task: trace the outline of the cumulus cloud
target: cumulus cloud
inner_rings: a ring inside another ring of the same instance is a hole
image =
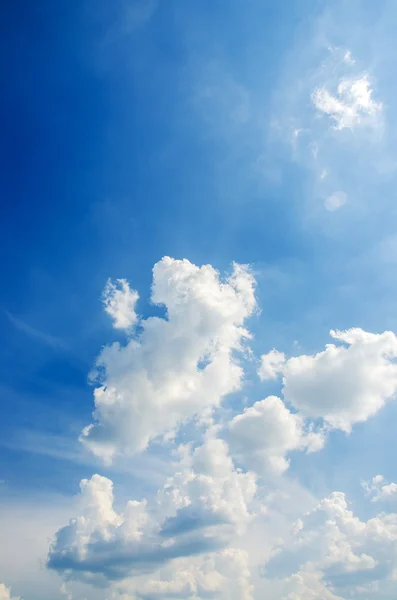
[[[136,597],[143,600],[161,600],[165,598],[193,598],[199,600],[209,598],[215,598],[219,600],[253,600],[247,552],[234,548],[228,548],[223,551],[202,557],[195,557],[178,559],[152,575],[148,577],[138,578],[127,583],[125,588]]]
[[[57,533],[49,554],[48,566],[62,574],[67,580],[74,579],[106,586],[115,582],[125,594],[116,597],[143,600],[158,600],[162,598],[174,598],[255,600],[263,597],[262,584],[255,580],[255,588],[251,573],[255,560],[252,543],[247,535],[257,528],[261,503],[265,498],[259,494],[256,473],[236,468],[231,457],[233,450],[249,459],[258,452],[283,458],[293,439],[296,446],[309,445],[300,417],[289,412],[278,397],[269,397],[231,420],[230,449],[225,441],[215,437],[216,427],[208,431],[202,445],[195,448],[190,444],[179,447],[179,460],[175,465],[175,472],[159,491],[154,501],[129,501],[123,510],[115,510],[112,481],[98,475],[81,482],[79,515]],[[397,514],[382,514],[363,522],[350,511],[344,493],[334,492],[296,522],[281,539],[276,527],[273,550],[267,563],[267,573],[276,578],[283,591],[278,597],[285,600],[340,600],[346,597],[346,590],[368,589],[368,581],[382,579],[392,582],[397,572]],[[277,512],[273,509],[271,518],[277,518]],[[378,476],[375,483],[382,483]]]
[[[146,501],[128,501],[123,513],[117,513],[114,509],[113,485],[110,480],[99,475],[94,475],[90,480],[82,480],[80,497],[81,515],[71,520],[69,524],[57,532],[55,540],[49,552],[48,567],[64,574],[69,578],[79,579],[98,585],[106,585],[109,581],[123,579],[133,574],[137,575],[155,570],[161,565],[181,556],[192,556],[216,549],[222,544],[213,539],[202,536],[161,537],[160,533],[161,525],[148,513]]]
[[[118,452],[132,453],[144,450],[150,441],[175,429],[184,421],[220,404],[223,396],[241,388],[243,371],[235,357],[248,333],[243,323],[254,311],[256,304],[254,290],[255,282],[247,267],[235,264],[230,276],[222,281],[218,272],[210,265],[198,267],[186,260],[176,260],[166,257],[154,266],[151,302],[166,308],[166,318],[151,317],[141,321],[141,330],[138,336],[129,340],[126,345],[114,344],[103,349],[97,361],[97,373],[101,384],[95,391],[94,423],[84,429],[81,439],[95,454],[109,461]]]
[[[322,577],[322,573],[309,564],[304,568],[286,579],[285,586],[288,590],[286,595],[283,596],[282,600],[345,600],[342,597],[333,593],[332,589],[325,584]]]
[[[117,512],[114,508],[113,484],[108,478],[97,475],[80,483],[80,515],[58,531],[49,553],[48,566],[66,576],[100,584],[156,571],[176,559],[213,553],[225,549],[231,536],[242,535],[252,516],[250,510],[256,491],[256,477],[253,473],[236,470],[223,440],[207,439],[204,444],[193,451],[187,448],[181,450],[181,460],[173,477],[169,478],[157,496],[156,502],[149,506],[146,500],[128,502],[123,512]]]
[[[196,417],[206,430],[200,442],[179,445],[173,471],[153,498],[128,501],[122,508],[114,499],[112,480],[99,475],[81,481],[77,515],[56,533],[48,555],[48,567],[60,573],[65,581],[89,583],[117,590],[118,597],[151,600],[182,598],[229,600],[255,600],[263,596],[262,584],[251,573],[258,567],[251,544],[254,529],[263,526],[263,519],[281,519],[275,505],[266,496],[281,497],[273,483],[288,469],[291,455],[295,451],[314,452],[323,447],[328,430],[338,428],[348,433],[355,422],[365,421],[394,396],[397,389],[397,337],[391,331],[376,335],[359,329],[331,332],[334,342],[319,353],[288,358],[276,349],[261,357],[258,373],[262,381],[282,379],[282,397],[269,396],[252,404],[228,420],[210,415],[225,395],[241,388],[244,373],[237,359],[249,335],[244,322],[255,311],[255,281],[247,268],[235,264],[231,275],[223,280],[212,266],[197,267],[186,260],[180,261],[165,257],[153,269],[152,303],[165,307],[165,316],[142,319],[138,331],[123,344],[116,343],[104,348],[97,361],[94,422],[82,432],[81,440],[98,456],[110,460],[117,453],[131,454],[145,450],[152,441],[174,435],[182,423]],[[266,541],[271,550],[257,552],[278,580],[283,600],[341,600],[349,592],[381,578],[391,582],[397,573],[397,514],[381,514],[364,522],[350,511],[344,494],[336,491],[298,521],[284,537]],[[129,313],[131,330],[137,297],[126,284],[119,289],[123,298],[107,290],[115,321]],[[395,487],[378,476],[363,487],[374,500],[393,497]]]
[[[365,421],[379,411],[387,401],[393,398],[397,390],[397,336],[389,331],[379,334],[370,333],[358,328],[353,328],[346,331],[331,331],[329,335],[340,344],[327,344],[325,350],[313,355],[302,355],[288,359],[282,368],[284,400],[295,408],[302,417],[315,419],[323,419],[327,427],[350,432],[353,424]]]
[[[229,434],[228,438],[232,452],[236,454],[245,464],[261,472],[266,471],[280,474],[289,468],[289,461],[286,455],[293,450],[304,450],[313,451],[321,449],[324,444],[324,435],[320,432],[315,432],[310,429],[306,431],[304,420],[297,414],[291,413],[279,397],[270,396],[265,399],[257,402],[252,406],[245,409],[243,413],[235,416],[229,424]]]
[[[362,482],[362,486],[364,489],[367,495],[371,498],[371,502],[377,502],[381,501],[384,502],[397,501],[397,483],[386,483],[382,475],[378,475],[372,478],[371,482]]]
[[[286,359],[285,354],[274,349],[268,353],[261,356],[261,362],[260,366],[258,370],[258,375],[262,381],[267,380],[276,380],[279,374],[282,373],[283,367]]]
[[[135,309],[136,304],[139,298],[138,292],[130,289],[128,282],[124,279],[118,279],[113,282],[110,278],[105,287],[103,294],[103,303],[106,311],[113,320],[113,324],[116,329],[131,329],[136,323],[138,319]]]
[[[19,598],[21,597],[14,597],[16,596],[11,597],[11,590],[8,588],[2,583],[0,583],[0,600],[23,600]]]
[[[82,480],[80,484],[80,516],[71,520],[68,525],[58,531],[48,557],[48,567],[60,571],[94,574],[105,578],[116,579],[125,575],[127,571],[125,564],[127,561],[129,569],[135,563],[144,565],[151,551],[155,555],[165,550],[154,546],[150,534],[151,521],[146,509],[146,502],[129,501],[123,513],[117,513],[114,509],[113,485],[111,480],[95,474],[90,480]],[[140,543],[145,532],[147,536],[145,544]]]
[[[192,454],[185,457],[186,467],[168,480],[160,496],[163,502],[169,503],[169,499],[177,510],[174,517],[167,519],[164,526],[163,531],[168,535],[173,532],[204,525],[208,522],[216,524],[232,525],[238,533],[243,533],[251,517],[249,507],[254,499],[257,487],[256,482],[256,475],[252,472],[243,472],[235,468],[224,440],[209,438],[203,445],[194,450]]]
[[[354,590],[357,586],[381,579],[393,581],[397,560],[397,514],[382,514],[363,522],[349,509],[345,495],[340,492],[334,492],[328,497],[323,499],[316,508],[305,515],[291,530],[291,538],[284,540],[267,565],[268,573],[281,573],[286,570],[293,573],[285,578],[288,600],[302,600],[307,598],[337,600]]]
[[[335,94],[330,93],[325,87],[320,87],[316,88],[312,95],[312,100],[317,110],[329,116],[335,122],[335,129],[340,130],[345,128],[352,129],[358,126],[365,125],[376,125],[382,107],[381,103],[375,101],[372,96],[373,90],[368,76],[366,74],[360,77],[352,78],[345,77],[340,80]]]

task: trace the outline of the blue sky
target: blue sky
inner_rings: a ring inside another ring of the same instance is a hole
[[[300,0],[293,3],[253,0],[186,1],[137,0],[50,2],[7,4],[3,21],[3,150],[1,243],[3,271],[0,326],[5,345],[0,352],[1,383],[0,490],[1,516],[0,599],[153,600],[160,598],[256,600],[266,594],[270,600],[394,599],[397,547],[395,421],[397,333],[395,266],[397,262],[395,183],[397,160],[394,69],[397,10],[393,2]],[[89,377],[100,355],[100,378]],[[307,539],[313,539],[314,556],[306,552]],[[386,532],[374,537],[374,524]]]

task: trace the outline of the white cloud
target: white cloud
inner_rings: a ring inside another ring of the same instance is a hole
[[[58,531],[55,541],[51,547],[48,560],[49,567],[59,571],[66,570],[71,572],[81,566],[81,571],[88,574],[97,572],[102,577],[116,578],[122,576],[125,568],[122,561],[128,557],[132,565],[136,559],[139,552],[148,552],[150,545],[150,538],[144,546],[141,542],[143,532],[149,531],[152,524],[146,509],[146,502],[129,501],[123,513],[119,514],[114,510],[113,483],[107,478],[95,474],[90,480],[82,480],[80,484],[80,493],[79,502],[81,514],[76,518],[70,520],[69,524]],[[111,548],[112,557],[104,551],[106,547]]]
[[[263,554],[263,545],[273,545],[273,551],[266,556],[268,574],[280,583],[265,589],[283,589],[278,597],[284,600],[341,600],[357,588],[369,589],[368,582],[383,579],[391,583],[397,571],[397,514],[382,514],[363,522],[350,511],[344,493],[335,492],[320,502],[315,509],[307,513],[290,528],[290,532],[281,534],[277,500],[272,511],[263,513],[259,508],[266,499],[258,488],[256,474],[235,469],[226,442],[214,437],[215,428],[207,433],[203,444],[193,450],[190,445],[180,447],[174,475],[168,479],[153,501],[130,501],[123,510],[115,510],[112,481],[98,475],[82,481],[78,516],[58,532],[49,554],[49,566],[64,576],[66,581],[75,580],[110,587],[119,599],[132,597],[138,600],[159,600],[163,598],[189,598],[201,600],[211,597],[217,600],[258,600],[263,597],[263,584],[252,575],[252,568],[259,569],[257,554]],[[273,423],[273,441],[276,446],[281,433],[275,425],[281,414],[286,420],[291,438],[298,444],[301,433],[296,423],[291,429],[290,414],[283,412],[280,399],[274,397],[269,404],[276,412],[266,416],[268,428],[262,436],[266,441]],[[272,538],[262,539],[260,513],[275,523]],[[255,423],[249,423],[245,433],[250,430],[254,441],[257,433]],[[293,494],[282,501],[288,504],[297,502]],[[257,532],[258,549],[254,541],[253,532]],[[379,600],[375,594],[367,599]],[[287,436],[283,442],[290,444]],[[244,439],[241,446],[246,450]]]
[[[237,533],[243,533],[252,516],[249,508],[254,499],[256,491],[256,475],[252,472],[244,473],[235,469],[225,441],[209,437],[204,444],[185,456],[185,469],[177,473],[167,481],[160,495],[162,502],[169,506],[171,500],[171,505],[176,514],[166,521],[165,527],[169,533],[181,528],[203,523],[207,520],[217,524],[232,524]]]
[[[372,96],[373,91],[367,74],[356,78],[342,78],[338,84],[336,95],[331,94],[325,87],[320,87],[316,88],[312,95],[312,100],[316,108],[330,117],[335,123],[335,129],[340,130],[345,128],[352,129],[358,126],[365,125],[375,126],[378,122],[379,115],[382,108],[381,104],[373,100]]]
[[[252,600],[252,587],[250,583],[250,572],[248,564],[248,555],[245,551],[234,548],[229,548],[223,551],[202,557],[194,557],[177,559],[171,564],[164,567],[149,577],[136,578],[125,583],[124,588],[128,594],[132,594],[139,599],[162,600],[166,598],[187,598],[197,600],[209,598],[215,598],[219,600]],[[122,598],[129,599],[131,595],[126,595]]]
[[[340,208],[341,197],[333,196],[339,190],[344,192],[353,208],[345,218],[350,219],[357,204],[361,207],[380,202],[376,192],[376,182],[390,177],[395,162],[391,115],[387,109],[387,89],[385,76],[379,59],[356,47],[357,62],[348,48],[336,47],[325,48],[323,42],[335,40],[335,23],[328,29],[330,22],[328,16],[319,20],[317,34],[311,39],[301,40],[298,46],[293,45],[275,92],[278,102],[274,118],[281,125],[277,136],[283,138],[292,159],[312,173],[312,192],[299,200],[309,218],[318,218],[318,225],[329,231],[330,224],[321,208],[324,203],[326,210]],[[291,131],[306,131],[296,138],[291,152]]]
[[[8,588],[2,583],[0,583],[0,600],[20,600],[20,597],[11,597],[11,590]]]
[[[325,199],[324,203],[325,209],[331,212],[337,210],[344,205],[347,201],[347,194],[342,191],[337,191]]]
[[[145,449],[150,441],[175,429],[184,421],[211,407],[219,405],[224,395],[240,389],[243,372],[234,354],[242,348],[242,343],[249,335],[243,324],[255,309],[254,279],[246,267],[235,264],[231,275],[223,282],[216,270],[210,265],[198,267],[186,260],[175,260],[165,256],[153,269],[152,303],[166,307],[166,318],[152,317],[141,321],[142,330],[137,338],[132,339],[124,346],[116,343],[103,349],[97,361],[98,373],[102,385],[95,390],[95,402],[94,423],[84,429],[81,439],[95,454],[109,461],[118,452],[134,453]]]
[[[250,510],[256,491],[256,475],[250,472],[244,473],[235,469],[224,441],[208,437],[203,445],[192,451],[188,448],[181,448],[181,458],[174,476],[168,479],[158,494],[155,502],[149,505],[145,500],[128,502],[123,512],[117,512],[114,507],[113,484],[108,478],[96,474],[89,480],[82,480],[79,502],[79,516],[70,520],[69,524],[59,530],[49,552],[48,566],[68,577],[100,585],[156,571],[176,559],[203,555],[224,550],[232,537],[242,535],[252,517]]]
[[[268,353],[261,356],[261,362],[260,366],[258,370],[258,375],[262,381],[267,380],[275,380],[282,371],[286,359],[285,354],[274,349]]]
[[[266,597],[287,600],[340,600],[366,589],[368,600],[379,600],[378,590],[393,584],[397,571],[397,514],[380,514],[363,522],[349,509],[344,493],[334,492],[292,525],[288,531],[280,528],[279,517],[274,509],[269,514],[275,526],[270,540],[262,537],[270,535],[272,529],[262,530],[260,521],[251,519],[247,509],[254,499],[255,477],[235,470],[225,443],[209,437],[197,450],[181,449],[181,459],[174,477],[168,481],[151,506],[145,502],[128,502],[123,512],[115,511],[111,480],[97,475],[81,484],[80,515],[58,532],[49,556],[49,566],[62,574],[67,582],[78,580],[107,587],[112,598],[146,600],[185,598],[203,600],[209,597],[219,600],[260,600],[268,589]],[[270,543],[274,548],[265,558],[266,570],[259,579],[252,573],[259,568],[257,553],[261,555],[263,546]],[[240,523],[249,524],[250,529],[237,530]],[[281,591],[272,595],[270,589]]]
[[[326,599],[337,600],[351,594],[357,586],[382,579],[392,581],[397,563],[397,514],[382,514],[363,522],[350,511],[344,493],[334,492],[328,497],[323,499],[316,508],[305,515],[291,530],[291,537],[284,540],[268,563],[267,570],[270,575],[287,569],[293,573],[285,578],[287,593],[286,600],[321,600]],[[376,594],[370,598],[378,598]]]
[[[136,304],[139,298],[138,292],[130,289],[128,282],[124,279],[118,279],[114,282],[109,279],[105,287],[103,294],[103,302],[105,307],[105,311],[110,315],[113,320],[113,324],[116,329],[129,329],[135,325],[138,319],[135,309]]]
[[[302,416],[310,418],[322,418],[329,427],[350,432],[353,424],[365,421],[380,410],[388,400],[394,397],[397,390],[397,365],[394,360],[397,356],[397,336],[389,331],[379,334],[368,333],[357,327],[346,331],[330,331],[331,336],[341,344],[328,344],[325,350],[314,355],[303,355],[287,359],[283,371],[283,392],[285,401],[295,407]]]
[[[327,587],[322,578],[322,573],[309,564],[290,577],[286,579],[287,596],[283,596],[282,600],[345,600],[340,596],[335,595],[331,589]]]
[[[357,327],[346,331],[331,331],[330,335],[341,344],[327,344],[325,350],[313,355],[302,355],[287,359],[284,354],[273,350],[261,357],[261,364],[258,373],[262,380],[273,379],[280,373],[283,377],[282,391],[285,402],[296,409],[297,414],[292,414],[279,398],[277,405],[279,409],[265,420],[269,423],[268,440],[272,439],[272,431],[275,426],[278,432],[279,450],[283,449],[279,457],[289,450],[305,447],[305,443],[311,451],[322,448],[326,429],[340,429],[349,434],[354,423],[365,421],[379,411],[387,401],[393,398],[397,391],[397,365],[394,359],[397,357],[397,336],[392,332],[387,331],[381,334],[371,334]],[[263,449],[269,450],[262,434],[266,431],[258,417],[260,405],[262,413],[269,398],[246,410],[245,416],[236,416],[236,422],[252,420],[254,415]],[[316,433],[310,423],[303,419],[322,419],[325,423],[325,427]],[[256,437],[247,432],[245,445],[247,449],[256,442]],[[273,409],[277,406],[273,398]]]
[[[299,415],[291,413],[279,397],[270,396],[245,409],[243,413],[235,416],[229,424],[229,434],[228,439],[231,451],[239,457],[249,467],[259,471],[269,471],[280,474],[289,468],[289,460],[285,457],[290,451],[306,449],[312,451],[322,449],[324,442],[324,436],[320,433],[316,433],[312,431],[305,432],[304,421]]]
[[[370,496],[372,502],[377,502],[381,501],[384,502],[397,501],[397,483],[386,483],[382,475],[378,475],[373,477],[371,482],[362,482],[362,486],[366,492],[368,496]]]

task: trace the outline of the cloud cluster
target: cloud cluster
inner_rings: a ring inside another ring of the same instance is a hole
[[[293,526],[290,538],[275,549],[273,557],[267,565],[267,572],[271,574],[293,572],[285,577],[288,600],[302,600],[307,598],[337,600],[358,591],[361,586],[381,579],[391,582],[396,580],[397,554],[397,514],[380,514],[366,521],[361,521],[349,508],[344,493],[334,492],[328,497],[323,499],[316,508],[308,513]]]
[[[334,121],[336,129],[340,130],[345,128],[352,129],[355,127],[365,125],[375,125],[382,108],[381,103],[374,101],[372,96],[373,92],[368,75],[366,74],[360,77],[351,78],[345,77],[339,81],[335,95],[331,93],[324,87],[320,87],[316,88],[312,95],[312,100],[317,110],[327,115]]]
[[[246,267],[235,264],[230,277],[222,281],[218,272],[209,265],[198,267],[186,260],[175,260],[165,256],[153,269],[152,303],[165,307],[166,318],[151,317],[141,321],[141,332],[123,345],[118,343],[105,347],[97,361],[97,370],[101,385],[95,391],[94,423],[84,429],[81,439],[93,453],[109,461],[119,452],[131,454],[146,449],[150,441],[175,429],[186,420],[220,404],[222,397],[240,388],[243,373],[236,356],[248,334],[243,323],[255,310],[254,278]],[[131,323],[134,302],[130,299],[135,296],[125,282],[119,296],[113,287],[104,294],[108,299],[107,310],[111,310],[116,323]]]
[[[69,576],[100,585],[108,582],[155,571],[175,559],[215,552],[226,548],[232,536],[243,534],[247,525],[253,516],[250,511],[257,489],[255,473],[237,471],[228,453],[226,442],[209,437],[205,443],[194,450],[187,448],[180,448],[181,459],[173,476],[166,481],[164,486],[158,493],[156,501],[150,505],[145,500],[128,502],[123,512],[116,512],[114,508],[113,484],[108,478],[97,475],[80,483],[80,514],[66,526],[58,531],[48,557],[48,567]]]
[[[127,582],[124,588],[129,591],[122,597],[128,600],[132,597],[142,600],[157,600],[182,598],[202,600],[209,598],[215,598],[219,600],[253,600],[252,587],[248,562],[248,552],[231,547],[222,551],[199,557],[193,557],[177,559],[170,564],[150,575],[136,578]]]
[[[311,355],[302,355],[288,359],[277,365],[277,372],[283,376],[283,393],[285,401],[296,409],[303,417],[323,420],[329,428],[338,429],[349,433],[355,423],[363,422],[378,412],[386,402],[395,396],[397,389],[397,337],[393,332],[387,331],[381,334],[368,333],[358,327],[345,331],[331,331],[329,335],[340,344],[328,344],[324,351]]]
[[[244,472],[235,469],[234,464],[229,454],[227,444],[222,440],[209,437],[206,442],[184,458],[185,469],[168,479],[161,496],[163,502],[172,499],[172,504],[177,510],[176,515],[166,521],[163,527],[163,534],[169,536],[176,533],[204,526],[208,523],[231,525],[236,529],[237,533],[243,533],[245,528],[251,517],[249,507],[254,499],[256,490],[256,475],[252,472]]]
[[[309,564],[292,575],[285,580],[286,595],[283,596],[282,600],[345,600],[340,596],[335,594],[330,587],[326,585],[323,579],[321,571],[318,571],[314,566]]]
[[[327,17],[321,24],[319,34],[311,41],[305,40],[305,58],[297,69],[297,48],[291,52],[289,64],[284,73],[282,93],[278,92],[278,99],[274,122],[278,125],[273,131],[287,143],[289,156],[312,174],[312,193],[300,199],[300,206],[305,208],[310,218],[319,218],[318,225],[328,228],[334,221],[341,227],[347,225],[318,209],[322,206],[329,213],[339,212],[345,205],[346,219],[357,218],[357,208],[378,203],[376,184],[390,177],[395,170],[394,145],[391,123],[392,118],[387,110],[387,75],[378,70],[374,71],[376,60],[363,61],[365,53],[355,46],[356,58],[347,47],[324,46],[319,40],[331,40],[334,36],[333,26],[329,31],[330,22]],[[347,211],[347,202],[352,205]]]
[[[273,395],[247,405],[242,411],[221,406],[222,397],[241,388],[244,374],[241,359],[248,334],[244,323],[255,311],[255,280],[247,267],[234,265],[231,275],[223,280],[212,266],[197,267],[189,262],[165,258],[154,266],[151,302],[165,307],[165,316],[143,319],[134,333],[136,292],[132,292],[126,282],[118,289],[107,286],[105,309],[130,332],[124,346],[117,343],[103,349],[96,366],[101,384],[95,391],[94,423],[84,430],[81,440],[96,454],[108,461],[116,454],[131,455],[162,439],[174,443],[172,471],[154,496],[130,500],[122,508],[114,497],[112,480],[97,474],[81,481],[76,516],[57,531],[48,555],[47,567],[61,574],[64,581],[86,583],[113,589],[118,599],[151,600],[186,598],[190,600],[258,600],[265,595],[264,578],[257,578],[263,563],[277,580],[282,600],[341,600],[347,591],[362,589],[380,578],[389,583],[397,573],[397,514],[381,514],[363,523],[349,510],[345,496],[337,491],[321,501],[316,508],[297,521],[288,533],[289,512],[282,508],[290,500],[282,491],[282,476],[289,467],[292,452],[314,452],[323,448],[328,431],[335,428],[349,433],[353,425],[374,415],[397,391],[397,337],[392,333],[372,334],[359,329],[330,332],[335,341],[319,353],[289,358],[275,349],[261,357],[258,373],[262,382],[282,380],[281,397]],[[396,487],[377,476],[364,488],[374,500],[392,498]],[[194,421],[195,440],[181,445],[178,430],[182,423],[192,427]],[[266,541],[263,533],[272,531],[272,520],[288,532],[280,538],[277,526]]]
[[[371,482],[362,482],[362,486],[364,489],[367,495],[371,497],[372,502],[397,502],[397,483],[386,483],[382,475],[378,475],[372,478]]]
[[[245,409],[243,413],[235,416],[228,425],[229,432],[228,439],[232,452],[239,457],[245,465],[260,472],[269,471],[273,473],[280,474],[287,470],[289,466],[289,461],[285,455],[294,450],[318,451],[323,447],[325,439],[322,431],[314,432],[310,427],[306,428],[304,419],[297,414],[290,412],[281,399],[275,396],[270,396],[265,399],[257,402],[252,406]]]
[[[243,527],[239,537],[228,537],[227,528],[233,522],[243,522],[254,517],[252,512],[247,518],[247,510],[238,508],[239,503],[252,503],[254,486],[246,480],[241,486],[233,486],[233,475],[244,475],[232,467],[226,454],[222,449],[208,465],[206,476],[212,479],[197,488],[186,483],[189,473],[192,481],[201,475],[194,471],[193,464],[205,462],[214,454],[214,447],[204,445],[197,453],[189,451],[179,463],[185,467],[169,481],[159,493],[158,503],[166,514],[176,514],[178,519],[163,516],[162,524],[155,517],[155,510],[144,502],[129,502],[122,514],[113,509],[112,483],[107,479],[96,475],[89,481],[83,481],[81,487],[81,514],[59,533],[49,555],[49,566],[63,574],[68,579],[79,579],[97,585],[106,585],[114,581],[119,593],[118,598],[133,598],[139,600],[158,600],[165,598],[255,600],[263,597],[266,582],[276,580],[282,600],[341,600],[353,596],[375,599],[382,597],[392,599],[397,573],[397,513],[381,513],[365,521],[360,520],[349,508],[345,495],[340,492],[333,492],[295,522],[287,533],[273,537],[273,548],[258,580],[253,573],[259,569],[258,558],[243,547],[254,548]],[[232,489],[219,494],[220,480],[227,480],[231,468]],[[184,511],[189,505],[197,508],[185,517]],[[218,488],[211,497],[212,485]],[[193,523],[190,518],[193,514],[197,518]]]
[[[258,375],[262,381],[269,380],[276,380],[278,376],[284,365],[286,358],[284,353],[280,352],[274,349],[268,353],[261,356],[261,362],[260,366],[258,370]]]

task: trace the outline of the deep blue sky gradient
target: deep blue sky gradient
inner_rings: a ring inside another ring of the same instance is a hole
[[[372,310],[379,297],[396,291],[394,284],[384,277],[375,291],[376,268],[360,261],[375,224],[382,223],[384,233],[395,231],[395,214],[378,207],[373,215],[329,214],[326,222],[306,220],[304,199],[311,191],[310,173],[293,161],[281,141],[271,143],[256,132],[269,123],[277,107],[277,94],[288,51],[311,34],[313,23],[326,3],[303,0],[293,2],[237,0],[160,2],[153,14],[129,10],[125,2],[29,2],[6,2],[1,27],[2,54],[9,58],[1,69],[3,126],[0,243],[2,267],[0,333],[5,342],[0,349],[1,412],[0,477],[7,482],[7,494],[48,489],[73,494],[89,469],[86,465],[36,452],[26,432],[76,438],[81,427],[89,421],[94,401],[86,377],[101,346],[117,337],[102,310],[99,296],[108,277],[126,277],[141,296],[139,311],[144,315],[162,312],[149,304],[152,265],[165,254],[202,264],[208,262],[223,271],[234,261],[252,263],[257,273],[261,318],[253,318],[254,347],[259,353],[275,346],[290,353],[296,339],[307,352],[319,350],[328,340],[328,329],[356,326],[377,330],[396,327],[396,315],[390,310]],[[310,475],[312,468],[321,473],[321,460],[332,465],[345,441],[337,440],[320,455],[302,458],[301,469]],[[244,88],[255,98],[254,116],[245,117],[238,102]],[[381,448],[390,441],[374,422],[366,432]],[[371,23],[382,11],[363,3],[363,23]],[[361,452],[360,432],[356,433],[357,447],[351,448],[353,469]],[[266,177],[258,172],[257,156],[264,154],[267,166]],[[357,295],[350,295],[346,284],[358,286],[363,302],[357,307]],[[380,193],[391,196],[392,182],[385,181]],[[367,465],[372,477],[376,460]],[[358,261],[346,263],[345,255]]]

